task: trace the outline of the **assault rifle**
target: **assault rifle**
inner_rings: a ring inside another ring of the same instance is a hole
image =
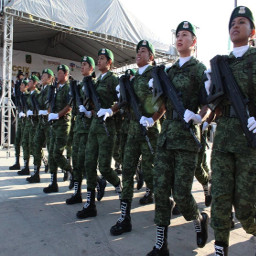
[[[184,114],[186,110],[181,99],[180,98],[179,94],[174,86],[168,77],[165,71],[165,67],[166,66],[162,65],[161,66],[157,66],[153,68],[152,72],[153,84],[153,103],[157,101],[158,98],[162,95],[166,96],[171,102],[173,105],[175,110],[184,126],[185,129],[189,130],[195,141],[200,150],[202,146],[200,142],[196,136],[193,129],[193,123],[192,119],[189,123],[185,122],[184,118]]]
[[[57,87],[57,81],[55,81],[55,82],[51,84],[49,89],[47,98],[46,102],[46,106],[48,106],[49,110],[50,113],[54,113],[55,103],[56,99]],[[48,122],[52,125],[53,121],[52,119],[51,121]]]
[[[97,92],[96,91],[95,87],[92,82],[92,76],[88,76],[83,78],[83,86],[85,94],[85,98],[84,105],[86,105],[90,99],[92,101],[94,105],[94,109],[96,113],[100,110],[101,106],[100,101],[100,99]],[[110,135],[107,128],[106,123],[103,119],[105,117],[99,117],[100,123],[102,123],[106,132],[107,136],[111,136]]]
[[[18,110],[18,112],[21,112],[22,111],[21,100],[21,94],[22,94],[20,90],[21,80],[20,80],[16,82],[15,87],[15,103],[16,107]]]
[[[242,128],[247,140],[250,147],[256,148],[256,134],[255,134],[247,128],[248,119],[250,115],[248,108],[249,99],[245,98],[240,89],[236,81],[228,64],[227,56],[223,56],[217,55],[210,61],[211,65],[211,69],[213,73],[212,80],[212,85],[218,85],[219,88],[222,88],[223,94],[225,94],[230,101],[233,108],[234,108],[236,115],[240,121]],[[213,101],[210,94],[208,101],[210,103]],[[215,100],[219,98],[215,97]],[[222,95],[219,96],[222,97]]]
[[[138,103],[137,98],[132,87],[131,88],[130,77],[129,75],[122,75],[120,78],[119,82],[120,88],[120,98],[121,104],[129,103],[135,115],[135,117],[136,121],[140,123],[140,120],[142,116],[141,112],[140,112]],[[141,131],[147,142],[149,148],[151,152],[151,154],[154,154],[154,151],[151,144],[147,134],[147,130],[146,127],[140,124]]]

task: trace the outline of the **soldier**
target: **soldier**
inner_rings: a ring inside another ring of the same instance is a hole
[[[148,200],[148,197],[152,197],[153,185],[153,156],[148,144],[143,134],[142,134],[140,125],[146,127],[149,140],[153,149],[155,148],[160,128],[160,122],[157,121],[161,118],[165,111],[164,105],[159,104],[155,106],[151,104],[152,98],[151,86],[152,80],[151,71],[152,73],[155,51],[153,45],[146,40],[142,40],[137,44],[136,51],[136,62],[139,68],[132,82],[131,86],[137,98],[138,103],[142,116],[139,122],[136,119],[135,114],[132,110],[132,106],[128,106],[130,110],[131,117],[128,130],[128,135],[125,146],[123,166],[122,177],[122,181],[123,187],[121,199],[121,215],[116,224],[110,228],[110,233],[113,235],[119,235],[125,232],[130,232],[132,228],[130,212],[133,195],[133,191],[134,183],[133,178],[135,174],[140,156],[142,154],[142,167],[146,184],[150,191],[149,193],[144,196],[143,200]]]
[[[147,254],[148,256],[165,255],[169,255],[169,252],[167,240],[168,226],[170,224],[171,212],[173,205],[169,197],[173,192],[173,197],[178,206],[181,213],[187,221],[193,220],[197,237],[197,245],[201,248],[205,246],[208,235],[207,223],[208,225],[208,214],[200,212],[191,192],[195,169],[197,164],[198,145],[189,131],[184,129],[184,124],[178,114],[175,110],[171,101],[167,99],[166,104],[166,118],[163,122],[161,132],[158,138],[157,149],[154,164],[154,181],[155,209],[156,241],[152,251]],[[206,93],[204,87],[204,74],[205,66],[192,56],[196,42],[196,33],[195,28],[189,21],[183,21],[178,26],[176,30],[176,46],[180,56],[179,60],[168,70],[168,76],[174,86],[182,97],[181,99],[186,110],[183,118],[186,123],[193,122],[192,128],[198,136],[200,133],[198,125],[202,122],[202,118],[206,113],[207,106],[197,114],[199,107],[205,104]]]
[[[38,112],[39,120],[38,125],[36,129],[34,141],[34,174],[30,175],[32,176],[26,179],[30,183],[39,183],[40,181],[40,177],[39,173],[41,164],[42,155],[42,149],[46,143],[48,153],[49,151],[50,133],[49,135],[50,127],[48,121],[48,112],[47,99],[49,91],[50,85],[53,83],[54,75],[53,71],[50,69],[44,69],[42,73],[41,82],[42,80],[42,88],[40,94],[35,98],[34,99],[34,104],[37,104],[37,108],[40,108]]]
[[[73,170],[74,182],[74,186],[75,190],[72,196],[66,200],[66,204],[71,204],[82,203],[81,186],[84,175],[86,171],[84,166],[85,162],[85,149],[88,138],[88,135],[91,123],[91,116],[83,104],[79,106],[77,100],[73,101],[76,103],[73,107],[76,111],[77,114],[75,118],[74,133],[73,137],[72,152]],[[81,72],[84,77],[91,76],[95,68],[95,64],[94,59],[88,56],[84,56],[82,59]],[[82,104],[84,98],[83,83],[78,85],[77,91],[80,94],[75,97],[80,97]]]
[[[28,87],[29,93],[26,99],[25,98],[26,112],[26,117],[27,115],[25,126],[23,133],[22,142],[23,149],[24,167],[21,171],[17,171],[19,175],[28,175],[30,174],[29,165],[29,161],[30,155],[34,155],[34,138],[38,122],[38,118],[35,108],[34,110],[33,97],[36,97],[39,93],[38,89],[36,89],[36,87],[39,81],[38,77],[34,75],[31,75],[29,80]]]
[[[23,72],[19,71],[17,75],[17,79],[15,85],[15,103],[17,111],[18,120],[17,129],[15,135],[15,140],[14,144],[15,148],[15,157],[16,159],[15,164],[9,167],[9,170],[20,170],[20,164],[19,160],[20,154],[20,149],[22,138],[22,130],[23,125],[22,124],[24,120],[23,119],[24,115],[25,117],[25,113],[22,112],[21,105],[21,97],[20,86],[23,79]],[[1,93],[0,95],[1,97]]]
[[[97,113],[93,110],[86,113],[87,117],[92,116],[92,121],[89,132],[88,139],[86,146],[85,157],[85,168],[87,176],[87,201],[82,210],[77,212],[77,217],[80,218],[95,217],[97,213],[95,202],[95,189],[97,182],[97,162],[99,165],[99,169],[104,178],[115,187],[115,191],[119,194],[121,193],[121,187],[120,180],[115,172],[111,167],[111,162],[114,143],[115,129],[115,120],[112,118],[113,112],[110,107],[117,101],[116,87],[118,83],[118,78],[111,70],[114,60],[114,56],[111,50],[103,48],[98,53],[98,68],[101,74],[96,83],[91,86],[94,86],[101,106]]]
[[[71,111],[69,90],[70,90],[68,78],[69,78],[69,70],[68,66],[64,65],[59,65],[57,69],[57,77],[58,81],[56,91],[53,98],[51,102],[50,113],[48,116],[48,120],[51,124],[50,133],[51,139],[50,137],[49,160],[49,165],[51,176],[51,182],[48,187],[43,189],[44,193],[58,192],[57,175],[58,166],[71,174],[70,179],[70,183],[69,188],[73,188],[72,170],[71,166],[63,155],[64,149],[67,143],[68,135],[70,131]]]
[[[256,190],[256,152],[255,148],[249,147],[239,119],[229,99],[225,96],[223,100],[217,109],[223,114],[216,119],[217,127],[213,143],[211,163],[212,175],[212,196],[211,219],[211,225],[214,230],[215,240],[215,255],[222,256],[228,255],[229,238],[231,225],[230,216],[233,204],[237,218],[246,232],[256,236],[255,212]],[[242,6],[237,6],[232,13],[229,22],[229,32],[230,38],[233,44],[233,50],[227,58],[227,62],[233,76],[245,99],[248,99],[248,109],[249,111],[248,128],[252,133],[256,133],[256,110],[255,106],[256,100],[255,94],[256,80],[255,74],[256,66],[256,49],[249,46],[248,41],[255,33],[255,27],[253,15],[249,8]]]

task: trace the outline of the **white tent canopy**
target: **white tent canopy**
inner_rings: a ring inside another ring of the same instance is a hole
[[[98,50],[103,47],[111,49],[114,53],[115,57],[115,66],[119,67],[127,64],[134,63],[134,53],[135,45],[142,39],[149,40],[156,48],[158,57],[165,56],[169,46],[161,43],[157,36],[148,29],[142,22],[123,7],[119,0],[77,0],[73,1],[67,0],[56,1],[52,0],[11,0],[5,7],[5,12],[14,16],[14,29],[13,48],[17,50],[29,51],[40,54],[56,57],[79,61],[83,55],[89,55],[96,59]]]

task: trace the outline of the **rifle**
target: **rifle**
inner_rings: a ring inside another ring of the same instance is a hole
[[[83,85],[85,93],[85,99],[84,105],[86,105],[85,103],[87,103],[89,99],[90,100],[93,102],[96,114],[100,109],[101,108],[100,99],[96,91],[95,87],[92,82],[92,76],[86,76],[88,77],[84,77],[83,81]],[[100,117],[99,119],[101,124],[103,125],[106,132],[107,136],[111,136],[110,135],[107,128],[106,123],[103,119],[105,117]]]
[[[153,98],[152,102],[156,102],[158,98],[159,97],[163,94],[164,95],[171,101],[174,107],[174,108],[178,115],[186,130],[189,130],[195,141],[200,150],[202,146],[200,142],[196,136],[193,130],[193,123],[192,119],[189,123],[185,122],[184,118],[184,114],[186,110],[181,99],[180,98],[179,94],[174,86],[168,77],[165,71],[165,67],[166,66],[162,65],[161,66],[157,66],[153,68],[152,72],[153,82]]]
[[[248,142],[248,145],[253,148],[256,148],[256,134],[255,134],[247,128],[248,119],[250,116],[249,112],[248,107],[249,100],[245,98],[240,89],[236,81],[228,64],[227,56],[223,56],[217,55],[210,61],[212,70],[214,75],[216,75],[211,78],[215,86],[219,82],[218,86],[223,88],[223,94],[225,93],[235,111],[236,115],[240,121],[241,126]],[[210,103],[211,98],[208,98]]]
[[[17,83],[16,81],[15,88],[15,102],[16,108],[18,109],[18,113],[19,112],[23,111],[21,109],[22,106],[21,105],[21,93],[20,89],[21,81],[20,79]]]
[[[46,105],[50,106],[49,107],[50,113],[54,113],[55,104],[57,89],[57,81],[55,81],[55,82],[51,84],[48,92],[48,96],[47,98]],[[50,122],[49,120],[50,125],[54,124],[52,119]]]
[[[123,75],[120,78],[119,82],[120,88],[120,100],[123,101],[124,104],[128,102],[131,107],[132,108],[135,115],[135,117],[136,121],[140,123],[140,118],[141,120],[142,115],[139,109],[139,104],[138,106],[137,98],[132,87],[131,88],[130,77],[131,76]],[[151,144],[147,134],[147,130],[146,127],[140,124],[141,131],[147,142],[149,148],[151,152],[151,154],[154,154],[154,151]]]

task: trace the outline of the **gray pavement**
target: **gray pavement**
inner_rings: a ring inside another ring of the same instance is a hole
[[[155,242],[154,205],[144,206],[139,206],[139,199],[145,193],[145,186],[141,191],[134,190],[134,198],[132,206],[132,220],[133,228],[132,232],[116,237],[111,236],[109,232],[110,227],[114,225],[119,215],[119,202],[112,186],[108,184],[105,196],[102,201],[97,203],[98,217],[82,220],[78,220],[75,213],[82,208],[83,204],[66,205],[65,201],[73,192],[68,190],[68,182],[62,182],[63,173],[58,174],[59,193],[49,194],[44,194],[42,189],[49,185],[50,175],[45,173],[42,167],[41,172],[41,184],[29,184],[25,181],[26,176],[19,177],[15,171],[11,171],[7,168],[14,163],[14,149],[10,149],[10,157],[6,158],[6,151],[1,149],[0,155],[0,256],[28,256],[32,255],[43,256],[65,255],[76,256],[145,256],[152,248]],[[194,227],[192,222],[186,222],[181,215],[174,217],[168,232],[168,239],[170,255],[181,256],[199,255],[197,256],[214,255],[213,245],[214,241],[213,232],[210,226],[208,242],[204,248],[200,249],[196,246]],[[233,256],[249,256],[254,255],[255,251],[253,238],[245,233],[236,219],[235,229],[231,231],[229,255]],[[210,208],[205,208],[203,191],[200,184],[195,180],[193,187],[193,194],[201,211],[205,210],[209,215]],[[83,194],[84,202],[86,196],[85,192],[86,184],[83,184]]]

